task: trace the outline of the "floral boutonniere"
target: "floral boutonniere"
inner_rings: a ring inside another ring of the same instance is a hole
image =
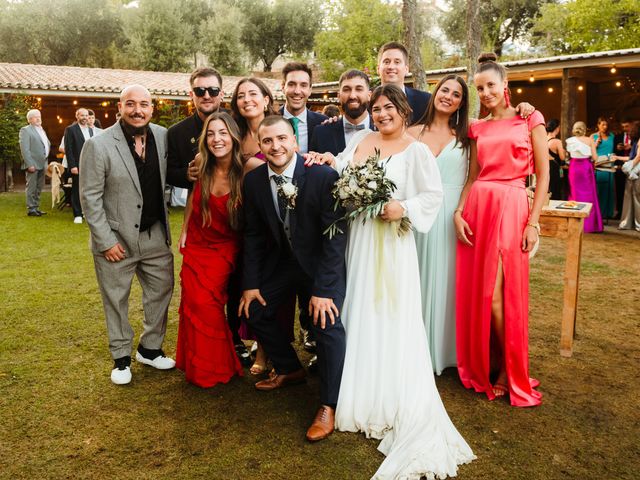
[[[287,201],[286,209],[294,209],[296,205],[296,200],[298,192],[297,186],[291,182],[286,182],[279,185],[277,189],[279,195],[283,196]]]
[[[196,140],[193,136],[190,140],[191,143],[194,144],[196,143]]]

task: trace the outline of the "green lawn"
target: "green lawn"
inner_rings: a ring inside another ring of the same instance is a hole
[[[186,383],[180,371],[162,372],[133,363],[133,382],[125,387],[114,386],[109,379],[111,364],[101,303],[88,246],[88,227],[73,224],[70,210],[50,212],[50,194],[45,194],[42,203],[50,214],[42,218],[27,217],[23,193],[0,194],[0,250],[2,257],[0,307],[0,479],[86,478],[97,479],[369,479],[382,460],[375,441],[356,434],[337,433],[319,444],[308,444],[303,437],[317,405],[317,381],[313,376],[307,384],[265,394],[254,390],[250,374],[206,391]],[[640,290],[640,243],[634,239],[613,234],[585,236],[575,356],[567,360],[558,355],[564,252],[562,242],[545,238],[532,267],[530,333],[531,373],[542,381],[543,406],[535,409],[514,409],[502,401],[493,402],[462,388],[451,368],[436,380],[452,420],[476,452],[478,460],[460,468],[460,479],[636,479],[640,468],[637,373],[639,364]],[[174,355],[178,321],[179,285],[177,281],[165,344],[166,353]],[[134,282],[130,320],[139,334],[142,314],[139,286]],[[178,209],[171,217],[174,240],[178,234],[182,216]],[[180,254],[176,255],[176,280],[180,266]]]

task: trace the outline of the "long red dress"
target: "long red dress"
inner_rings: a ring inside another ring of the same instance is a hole
[[[522,407],[540,405],[542,394],[533,389],[540,383],[529,377],[528,342],[528,310],[529,264],[528,254],[522,251],[522,235],[528,219],[529,209],[525,186],[525,177],[533,171],[533,151],[530,132],[536,125],[544,125],[544,117],[536,110],[526,121],[518,116],[509,119],[478,121],[469,127],[469,137],[477,143],[477,155],[480,171],[469,192],[462,215],[474,234],[470,237],[473,247],[457,244],[456,311],[458,373],[464,386],[486,394],[491,401],[495,397],[490,381],[491,307],[499,260],[501,256],[504,276],[504,324],[505,344],[503,348],[511,405]]]
[[[193,191],[193,209],[188,223],[186,245],[181,251],[183,258],[181,273],[182,289],[176,359],[176,366],[185,372],[186,380],[202,387],[211,387],[220,382],[227,383],[235,374],[243,375],[242,367],[235,352],[233,340],[225,314],[224,308],[228,297],[227,289],[230,276],[235,267],[240,247],[240,236],[229,226],[227,205],[229,194],[219,197],[210,195],[209,206],[211,217],[211,224],[203,228],[200,202],[201,196],[199,183]]]

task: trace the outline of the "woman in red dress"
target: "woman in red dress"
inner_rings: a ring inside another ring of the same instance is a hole
[[[486,394],[490,400],[509,394],[511,405],[523,407],[540,405],[542,394],[533,389],[540,383],[529,377],[528,342],[528,323],[529,253],[538,241],[539,217],[548,188],[549,176],[545,122],[540,112],[536,111],[525,120],[516,114],[516,110],[510,105],[505,68],[496,62],[495,54],[483,54],[474,80],[480,101],[491,115],[470,125],[469,134],[471,141],[469,174],[453,219],[458,239],[457,256],[456,344],[459,375],[464,386]],[[535,170],[537,183],[533,204],[530,210],[525,189],[525,178]],[[496,366],[497,374],[492,383],[490,379],[490,367]]]
[[[227,383],[235,374],[242,375],[243,371],[235,351],[233,339],[225,314],[229,278],[235,267],[240,247],[240,212],[243,170],[243,161],[240,148],[240,134],[236,123],[228,113],[218,112],[208,117],[204,124],[199,146],[201,161],[199,177],[187,202],[179,244],[183,259],[181,274],[182,289],[176,360],[176,366],[185,372],[186,380],[201,387],[212,387],[218,382]]]

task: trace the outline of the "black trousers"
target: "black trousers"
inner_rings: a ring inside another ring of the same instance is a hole
[[[74,217],[82,216],[82,209],[80,201],[79,186],[79,175],[75,174],[71,174],[72,184],[71,199],[71,203],[73,211]]]
[[[302,305],[308,305],[313,280],[306,275],[293,256],[281,260],[271,277],[263,281],[260,292],[267,305],[263,306],[255,300],[250,306],[248,323],[271,360],[278,374],[286,374],[298,370],[302,367],[295,351],[276,321],[276,313],[281,305],[290,299],[292,295],[298,295]],[[320,381],[320,399],[322,404],[334,406],[337,402],[346,346],[345,331],[339,316],[333,325],[328,320],[324,329],[310,322],[317,342],[318,368]],[[343,298],[332,299],[341,311]]]

